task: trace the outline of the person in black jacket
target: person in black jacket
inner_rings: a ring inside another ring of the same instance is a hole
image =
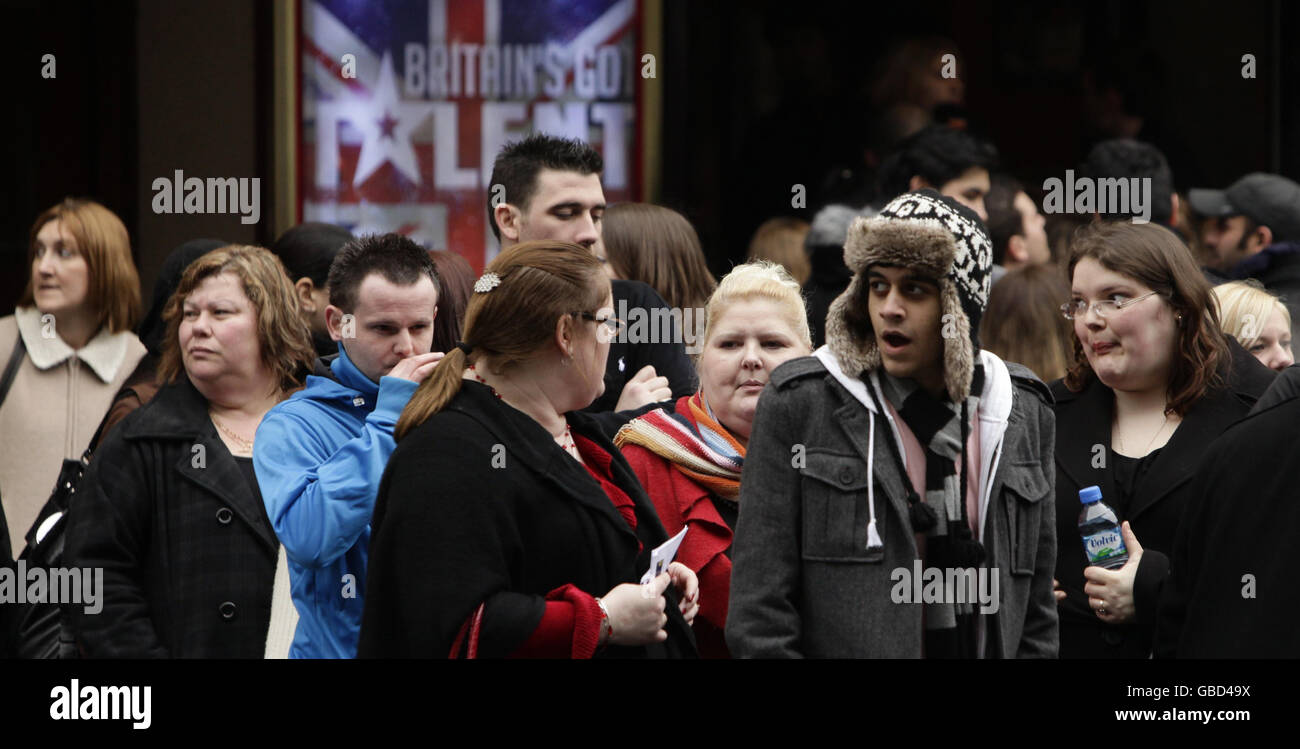
[[[374,515],[359,657],[454,657],[458,633],[481,611],[481,636],[474,645],[482,657],[671,657],[695,654],[689,623],[700,607],[696,574],[678,562],[650,571],[651,551],[668,539],[653,507],[622,455],[583,408],[601,393],[608,343],[616,327],[608,278],[587,248],[560,242],[527,242],[502,252],[477,282],[466,312],[463,341],[448,353],[413,396],[395,430],[398,442],[380,486]],[[649,570],[653,576],[645,587],[636,583]]]
[[[166,383],[148,403],[126,417],[99,447],[68,510],[65,558],[68,566],[104,569],[103,611],[90,615],[73,606],[70,613],[79,645],[88,657],[261,657],[265,651],[278,543],[265,513],[252,466],[251,450],[263,414],[300,384],[315,357],[307,327],[298,313],[292,287],[279,260],[262,248],[231,245],[211,251],[193,262],[186,270],[163,315],[168,326],[159,367],[160,379]]]
[[[1300,599],[1293,594],[1297,564],[1295,537],[1300,530],[1300,504],[1295,501],[1297,478],[1294,433],[1300,410],[1297,388],[1300,383],[1300,366],[1284,369],[1247,418],[1230,428],[1206,449],[1207,456],[1191,483],[1192,495],[1171,554],[1172,571],[1159,614],[1155,646],[1156,657],[1205,658],[1300,658]]]
[[[505,146],[495,159],[487,201],[488,221],[503,250],[523,241],[548,240],[574,243],[594,252],[601,237],[605,200],[600,177],[603,166],[602,157],[586,143],[538,134]],[[668,312],[668,306],[653,288],[639,281],[614,280],[611,284],[615,310],[633,310],[649,319],[668,319],[667,329],[645,334],[650,340],[631,340],[624,334],[612,341],[604,375],[605,391],[584,410],[595,415],[609,437],[630,419],[655,407],[670,407],[677,398],[695,393],[696,372],[685,350],[682,332]]]
[[[1071,298],[1061,309],[1075,326],[1074,361],[1066,377],[1052,384],[1057,420],[1057,573],[1062,657],[1147,657],[1151,651],[1157,609],[1170,567],[1168,554],[1191,492],[1190,476],[1205,456],[1207,444],[1247,413],[1274,375],[1221,333],[1209,286],[1176,236],[1152,224],[1096,223],[1077,235],[1067,267],[1071,282]],[[1088,566],[1077,524],[1081,506],[1078,491],[1095,484],[1122,522],[1130,560],[1118,571]]]

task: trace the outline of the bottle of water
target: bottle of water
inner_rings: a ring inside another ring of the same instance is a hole
[[[1123,566],[1128,560],[1128,552],[1122,536],[1121,526],[1114,511],[1101,500],[1102,495],[1098,486],[1090,486],[1079,491],[1079,497],[1083,505],[1078,524],[1088,565],[1096,565],[1108,569],[1116,569]]]

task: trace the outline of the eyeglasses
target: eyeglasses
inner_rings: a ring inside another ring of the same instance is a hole
[[[1158,294],[1155,290],[1137,297],[1121,302],[1117,302],[1111,299],[1100,300],[1091,303],[1091,307],[1096,311],[1097,315],[1103,319],[1118,311],[1137,303],[1148,297]],[[1087,316],[1090,303],[1085,300],[1077,299],[1062,304],[1059,309],[1067,321]]]
[[[582,312],[578,315],[585,320],[596,322],[603,327],[598,333],[606,337],[600,337],[602,343],[609,342],[622,333],[626,329],[626,324],[621,320],[612,316],[602,318],[598,318],[594,313],[588,312]]]

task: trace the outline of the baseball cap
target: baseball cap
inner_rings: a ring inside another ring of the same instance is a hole
[[[1270,227],[1276,241],[1300,241],[1300,184],[1279,175],[1256,172],[1240,178],[1225,190],[1193,189],[1188,192],[1188,199],[1193,210],[1202,215],[1214,217],[1244,215],[1258,224]]]

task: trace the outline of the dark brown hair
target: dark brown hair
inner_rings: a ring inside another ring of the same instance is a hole
[[[1070,324],[1059,311],[1060,305],[1070,297],[1070,289],[1059,266],[1029,265],[1008,272],[993,287],[982,318],[979,336],[982,347],[1004,360],[1024,365],[1046,382],[1062,378],[1073,359],[1071,347],[1074,336]]]
[[[1072,279],[1075,267],[1083,258],[1092,258],[1107,269],[1141,282],[1160,295],[1181,317],[1177,330],[1177,350],[1168,384],[1169,410],[1183,417],[1211,388],[1222,386],[1229,362],[1227,345],[1219,323],[1217,308],[1209,285],[1194,262],[1190,252],[1171,232],[1155,224],[1134,224],[1126,222],[1094,222],[1081,228],[1075,235],[1066,269],[1067,278]],[[1095,376],[1077,336],[1073,342],[1073,362],[1065,378],[1066,387],[1078,393]]]
[[[426,275],[433,284],[436,293],[441,293],[437,271],[427,251],[406,236],[395,233],[363,235],[346,243],[335,256],[326,279],[331,304],[346,313],[355,312],[361,285],[370,274],[378,274],[394,285],[407,286],[417,283]]]
[[[432,345],[432,351],[448,352],[460,339],[467,304],[475,279],[472,267],[462,256],[454,252],[441,250],[428,252],[441,280],[441,287],[439,292]]]
[[[717,284],[709,269],[696,231],[685,217],[671,209],[646,203],[623,203],[610,206],[604,214],[602,237],[608,259],[619,278],[645,282],[657,291],[672,309],[703,308]]]
[[[588,249],[574,244],[552,241],[531,241],[515,245],[499,254],[487,267],[484,274],[495,274],[501,282],[490,290],[473,292],[466,309],[462,339],[472,350],[471,355],[453,346],[411,397],[396,426],[394,435],[398,440],[442,410],[460,390],[464,368],[489,356],[495,371],[502,371],[536,354],[553,338],[557,320],[563,316],[596,311],[610,293],[610,284],[601,265]]]
[[[158,369],[158,380],[164,383],[177,381],[184,370],[179,341],[179,329],[184,301],[205,279],[227,271],[239,278],[244,293],[256,309],[257,331],[263,363],[275,373],[281,389],[288,390],[302,384],[306,374],[311,371],[316,356],[307,325],[300,313],[294,288],[280,260],[267,249],[252,246],[228,245],[203,254],[186,268],[176,289],[167,303],[163,315],[167,328]]]
[[[62,221],[64,230],[75,239],[77,251],[86,259],[88,277],[87,302],[97,315],[96,329],[107,327],[110,333],[131,330],[140,316],[141,296],[139,277],[132,258],[128,232],[119,218],[107,208],[90,200],[67,198],[40,214],[31,228],[28,246],[27,285],[19,301],[19,306],[34,306],[34,289],[32,283],[32,265],[34,261],[37,237],[44,225],[55,220]]]

